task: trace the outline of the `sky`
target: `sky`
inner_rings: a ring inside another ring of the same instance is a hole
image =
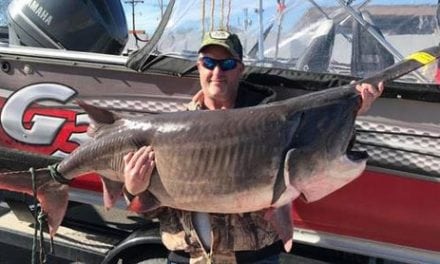
[[[160,21],[161,17],[161,13],[160,2],[163,2],[163,11],[165,11],[168,0],[142,0],[144,1],[139,1],[134,5],[135,13],[135,26],[136,30],[144,30],[151,36]],[[133,26],[132,15],[133,14],[131,1],[121,0],[125,13],[129,30],[132,30]]]

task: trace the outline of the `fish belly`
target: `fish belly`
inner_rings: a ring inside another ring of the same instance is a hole
[[[154,147],[155,151],[156,167],[159,175],[156,180],[152,182],[150,190],[163,205],[186,210],[206,212],[231,213],[254,211],[269,207],[273,198],[273,187],[281,164],[283,152],[282,147],[283,143],[280,137],[261,135],[254,137],[227,137],[211,139],[198,138],[192,141],[188,140]]]

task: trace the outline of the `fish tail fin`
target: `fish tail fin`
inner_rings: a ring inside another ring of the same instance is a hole
[[[47,219],[49,228],[49,233],[52,238],[57,231],[63,219],[67,209],[68,201],[68,192],[69,186],[64,184],[59,183],[54,181],[49,181],[38,188],[37,194],[37,198],[40,203],[43,213],[47,215]]]
[[[61,183],[53,179],[48,170],[38,170],[33,173],[28,171],[3,171],[0,175],[0,189],[15,192],[24,193],[30,195],[34,195],[34,187],[35,185],[36,198],[40,203],[43,213],[47,215],[50,236],[53,236],[56,232],[62,221],[66,212],[68,201],[68,190],[69,186]]]

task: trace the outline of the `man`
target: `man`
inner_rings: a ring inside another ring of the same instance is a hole
[[[276,232],[270,224],[264,220],[264,211],[234,215],[229,215],[185,212],[173,209],[163,209],[158,215],[161,225],[162,240],[166,247],[173,252],[169,255],[169,263],[206,263],[210,257],[214,263],[278,263],[279,255],[282,250],[282,244]],[[227,109],[243,107],[266,103],[275,98],[275,92],[268,88],[239,83],[244,69],[242,61],[242,47],[237,35],[224,31],[215,31],[206,33],[199,51],[199,57],[197,61],[197,66],[199,73],[201,89],[193,98],[192,102],[188,105],[188,110],[204,110]],[[125,166],[124,172],[126,196],[136,195],[145,191],[149,184],[149,180],[154,167],[154,150],[150,147],[144,147],[134,153],[127,154],[124,158]],[[364,84],[357,87],[362,96],[363,102],[359,112],[366,112],[373,101],[382,93],[383,87],[382,83],[377,88],[368,84]]]

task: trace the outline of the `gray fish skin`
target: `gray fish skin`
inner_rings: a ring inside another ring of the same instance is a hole
[[[316,172],[318,166],[322,169],[344,168],[344,163],[350,163],[355,169],[343,175],[343,179],[324,192],[314,194],[314,201],[341,187],[359,175],[365,166],[365,161],[351,161],[345,154],[359,103],[359,97],[352,87],[340,88],[334,89],[270,104],[239,109],[208,111],[193,111],[155,115],[138,118],[121,118],[103,110],[82,104],[93,120],[106,120],[107,124],[97,122],[97,131],[93,140],[78,148],[68,157],[60,163],[58,170],[66,179],[71,179],[83,173],[94,171],[113,181],[122,182],[123,155],[147,145],[151,145],[155,151],[156,171],[153,175],[148,190],[162,206],[194,211],[218,213],[240,213],[259,210],[275,206],[279,207],[290,202],[302,193],[306,194],[313,179],[323,175]],[[295,168],[298,159],[308,170]],[[328,141],[333,140],[325,146],[308,143]],[[335,114],[324,112],[326,107],[330,107],[332,111],[337,110]],[[286,161],[286,155],[289,151],[294,154]],[[330,124],[334,124],[330,130],[325,128]],[[312,113],[322,111],[322,115]],[[338,135],[333,139],[330,134]],[[317,158],[326,160],[321,162]]]

